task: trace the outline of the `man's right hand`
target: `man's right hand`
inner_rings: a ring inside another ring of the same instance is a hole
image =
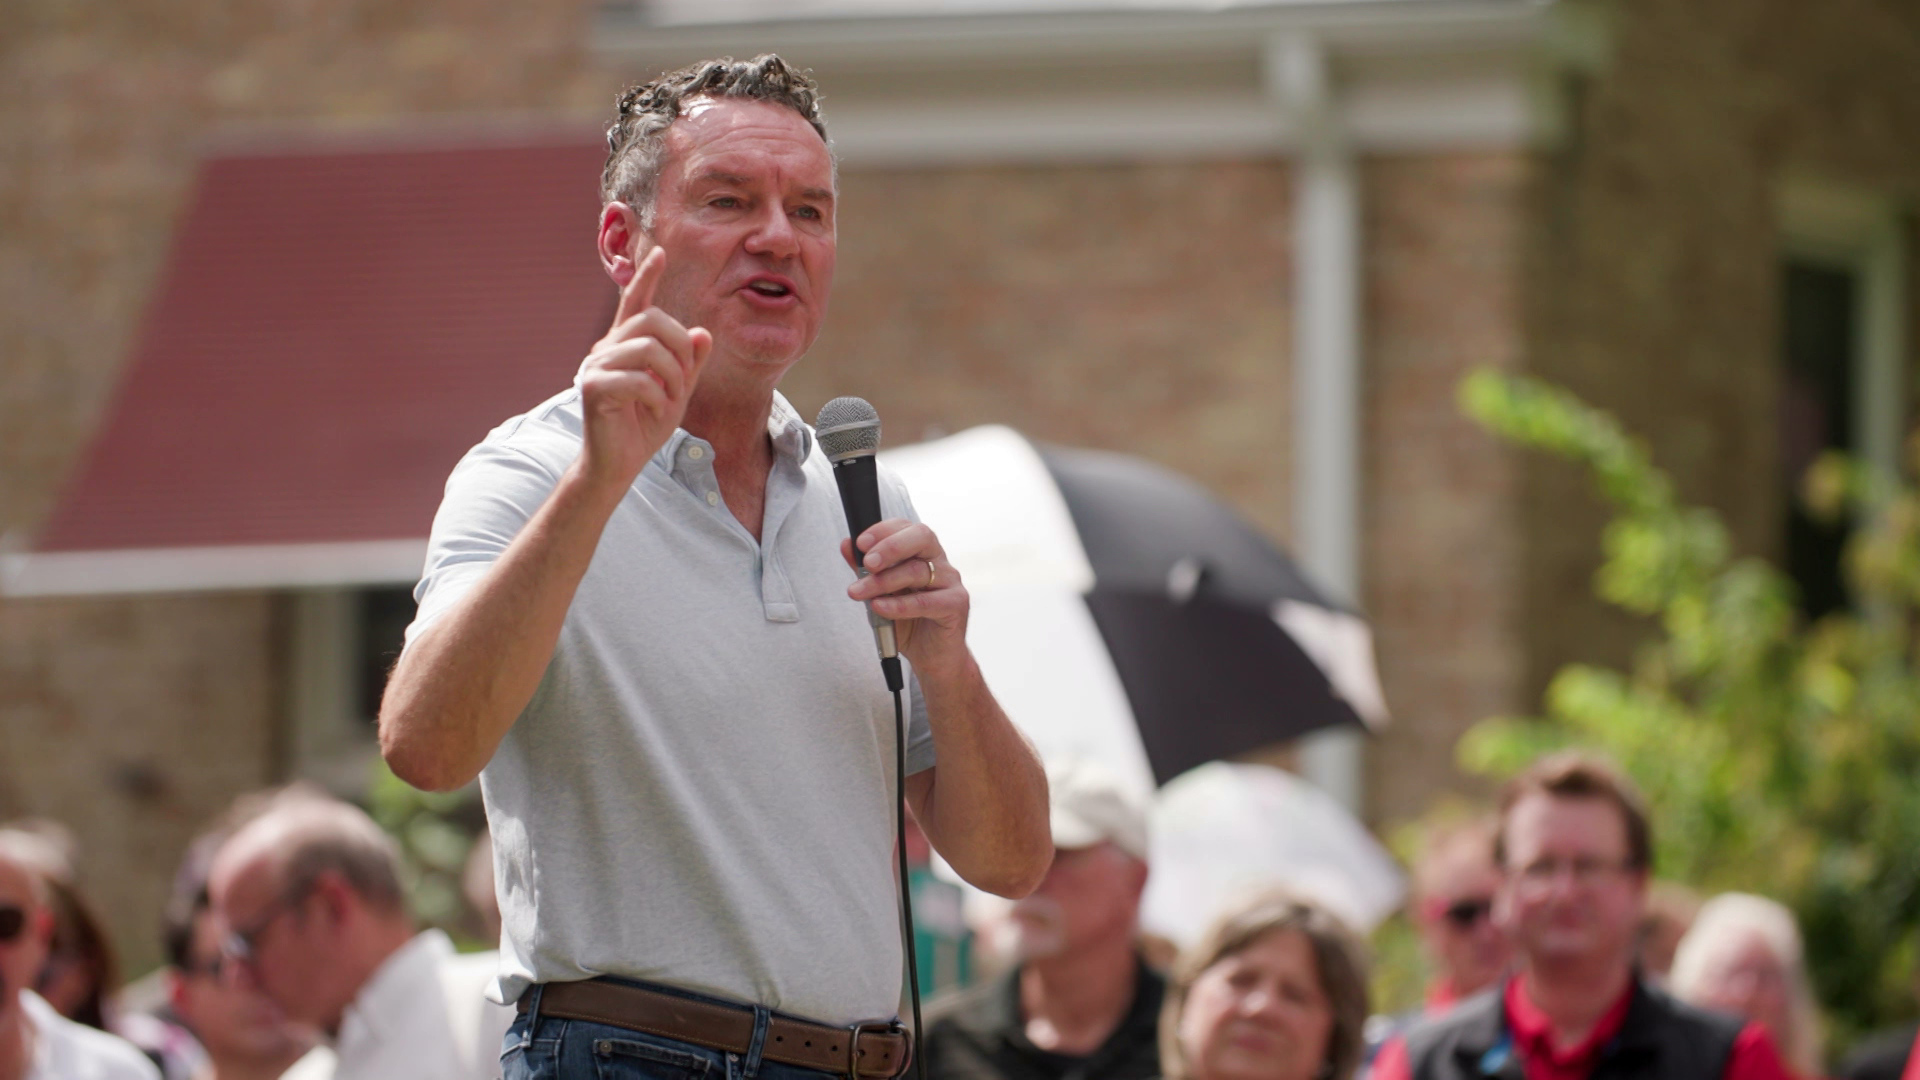
[[[612,326],[584,360],[574,381],[581,391],[585,432],[580,464],[586,478],[624,490],[678,428],[714,340],[705,328],[687,328],[653,303],[654,292],[664,272],[666,253],[657,246],[645,256],[622,291]]]

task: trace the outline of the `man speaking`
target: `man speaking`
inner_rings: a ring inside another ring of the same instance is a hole
[[[1050,856],[1046,783],[1038,759],[992,698],[965,643],[969,598],[933,531],[913,520],[904,490],[882,474],[884,519],[850,545],[830,465],[776,384],[815,339],[828,304],[836,256],[836,174],[812,80],[771,56],[701,63],[625,93],[610,131],[597,250],[621,297],[611,328],[583,361],[573,388],[493,430],[454,470],[434,524],[416,618],[380,711],[382,753],[397,775],[425,789],[451,789],[479,776],[494,840],[503,928],[499,995],[520,1010],[503,1048],[506,1078],[622,1075],[895,1075],[906,1066],[904,1039],[876,1021],[896,1015],[902,983],[892,855],[894,721],[865,608],[896,623],[912,701],[905,797],[932,843],[967,880],[999,895],[1022,896],[1044,876]]]

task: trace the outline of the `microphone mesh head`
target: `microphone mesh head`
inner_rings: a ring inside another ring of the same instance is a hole
[[[877,452],[881,438],[881,426],[877,411],[866,400],[856,397],[839,397],[822,407],[816,419],[815,432],[823,451],[830,461],[836,462],[856,454]]]

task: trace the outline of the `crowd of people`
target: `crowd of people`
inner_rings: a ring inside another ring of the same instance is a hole
[[[241,800],[223,820],[190,846],[176,877],[161,928],[166,960],[156,999],[144,1006],[114,1000],[113,950],[74,885],[70,854],[48,830],[14,827],[0,830],[0,1080],[318,1080],[334,1077],[470,1079],[498,1076],[501,1041],[513,1013],[484,996],[499,964],[494,952],[459,954],[444,931],[416,928],[407,906],[398,846],[362,810],[312,787],[300,785]]]
[[[1070,772],[1053,774],[1054,867],[1035,894],[1010,909],[1016,963],[998,979],[935,1004],[923,1046],[930,1075],[940,1080],[1256,1080],[1398,1080],[1439,1077],[1817,1077],[1825,1075],[1820,1021],[1792,912],[1767,898],[1730,892],[1701,904],[1650,877],[1653,827],[1632,784],[1602,761],[1570,753],[1545,758],[1511,782],[1497,812],[1430,830],[1413,868],[1408,918],[1417,927],[1432,974],[1423,1003],[1403,1014],[1370,1016],[1365,953],[1329,910],[1283,891],[1232,901],[1212,932],[1159,974],[1145,961],[1136,919],[1148,868],[1141,825],[1117,791]],[[1913,1030],[1871,1041],[1843,1062],[1836,1075],[1867,1080],[1902,1077],[1912,1056]]]
[[[1146,814],[1108,773],[1073,762],[1049,770],[1053,863],[1038,888],[1000,915],[1001,972],[930,1003],[920,1050],[930,1080],[1418,1080],[1437,1077],[1710,1077],[1808,1080],[1825,1075],[1820,1023],[1793,914],[1775,901],[1737,892],[1664,908],[1683,913],[1676,948],[1662,948],[1649,875],[1653,829],[1631,784],[1602,762],[1575,754],[1546,758],[1511,783],[1497,812],[1429,831],[1413,867],[1407,916],[1418,930],[1432,974],[1423,1003],[1395,1016],[1370,1010],[1367,950],[1327,907],[1281,888],[1229,899],[1211,931],[1167,961],[1138,923],[1150,867]],[[75,883],[71,849],[58,830],[30,823],[0,828],[0,1080],[493,1079],[514,1010],[487,1000],[498,954],[459,954],[441,930],[418,930],[408,914],[398,847],[362,810],[311,787],[299,785],[243,800],[187,849],[163,921],[162,993],[145,1007],[119,1000],[112,946]],[[1866,1080],[1903,1076],[1914,1039],[1904,1031],[1856,1053],[1836,1075]]]

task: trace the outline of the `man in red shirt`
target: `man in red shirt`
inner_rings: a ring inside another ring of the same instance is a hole
[[[1636,791],[1610,767],[1580,754],[1556,754],[1541,760],[1513,781],[1503,796],[1494,854],[1501,871],[1493,915],[1515,944],[1520,973],[1388,1045],[1376,1061],[1371,1080],[1466,1080],[1491,1076],[1513,1080],[1782,1080],[1786,1075],[1773,1045],[1763,1028],[1678,1003],[1640,978],[1635,962],[1635,935],[1645,907],[1651,858],[1651,830]]]

